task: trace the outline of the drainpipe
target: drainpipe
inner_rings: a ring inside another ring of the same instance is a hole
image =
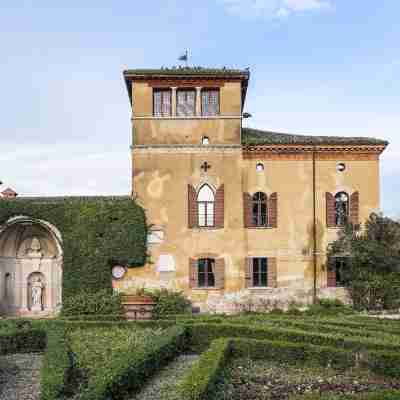
[[[317,302],[317,233],[316,210],[316,172],[315,145],[313,145],[312,156],[312,164],[313,196],[313,303],[316,304]]]

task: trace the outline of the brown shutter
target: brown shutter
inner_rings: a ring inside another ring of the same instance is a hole
[[[220,289],[224,289],[225,285],[225,259],[221,257],[222,258],[219,258],[215,259],[215,268],[214,272],[215,276],[215,287]]]
[[[326,192],[326,221],[327,227],[334,227],[336,226],[335,219],[335,199],[332,193]]]
[[[270,287],[276,288],[277,286],[277,259],[275,258],[269,258],[267,259],[268,271],[268,275],[267,279],[268,279],[267,285]]]
[[[278,224],[278,196],[276,192],[270,195],[268,203],[268,226],[272,228],[277,228]]]
[[[354,225],[358,225],[359,223],[359,192],[357,191],[352,194],[350,198],[350,222]]]
[[[336,287],[336,271],[334,270],[328,270],[327,273],[327,287]]]
[[[188,185],[188,228],[193,228],[197,227],[198,223],[197,201],[196,200],[196,192],[193,186],[189,184]]]
[[[215,227],[218,228],[223,228],[224,226],[224,185],[222,184],[218,189],[216,192],[215,201]]]
[[[190,258],[189,261],[189,280],[190,278],[189,284],[190,288],[197,288],[198,286],[198,263],[196,259]]]
[[[249,257],[246,257],[245,260],[245,287],[248,288],[253,286],[253,262],[252,264],[253,259]]]
[[[252,211],[252,201],[251,197],[249,193],[243,193],[243,203],[244,223],[244,228],[248,228],[253,226]]]

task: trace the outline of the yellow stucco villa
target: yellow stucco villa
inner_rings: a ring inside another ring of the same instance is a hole
[[[344,296],[340,275],[343,259],[337,258],[333,271],[326,268],[326,246],[336,238],[338,230],[348,221],[356,224],[363,223],[373,211],[379,210],[379,157],[387,145],[385,141],[373,138],[308,136],[278,133],[242,127],[242,121],[249,115],[243,112],[250,73],[245,70],[190,68],[127,70],[123,73],[132,109],[132,195],[145,210],[150,227],[148,238],[150,260],[145,267],[130,270],[113,284],[123,292],[132,291],[136,288],[164,287],[183,291],[196,307],[204,311],[230,312],[246,304],[259,305],[293,301],[307,303],[315,296]]]

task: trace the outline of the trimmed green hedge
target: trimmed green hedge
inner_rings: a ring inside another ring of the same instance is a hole
[[[198,400],[207,399],[212,394],[216,384],[221,376],[222,372],[230,357],[232,348],[231,339],[218,339],[213,341],[209,349],[201,355],[200,359],[196,362],[190,370],[177,385],[177,390],[181,399],[188,400]]]
[[[137,391],[145,384],[146,380],[164,365],[185,349],[187,342],[187,336],[185,328],[177,326],[168,330],[162,335],[151,341],[148,345],[138,349],[133,346],[132,350],[124,353],[115,358],[111,357],[106,371],[97,371],[96,376],[91,378],[87,387],[84,388],[80,397],[81,400],[103,400],[111,398],[122,398],[129,392],[131,393]]]
[[[320,346],[304,343],[300,343],[286,342],[278,340],[262,340],[243,338],[232,339],[233,347],[233,355],[236,357],[248,357],[254,359],[270,359],[281,362],[316,364],[326,367],[327,366],[338,369],[342,369],[359,366],[366,368],[379,375],[389,377],[400,378],[400,353],[396,352],[371,350],[358,353],[343,349],[329,346]]]
[[[65,393],[69,374],[71,368],[71,364],[69,356],[69,351],[66,340],[64,328],[59,325],[57,326],[48,327],[47,332],[47,345],[43,360],[41,371],[41,382],[40,380],[41,389],[40,400],[57,400],[61,395]]]
[[[196,349],[206,349],[212,340],[221,337],[244,337],[256,339],[264,339],[275,340],[279,338],[281,340],[300,343],[308,343],[316,345],[322,345],[335,346],[341,348],[357,350],[375,350],[400,351],[400,346],[389,342],[374,340],[370,338],[358,337],[348,337],[338,334],[327,334],[291,329],[287,329],[276,327],[256,327],[247,325],[214,323],[186,323],[185,325],[189,328],[192,339],[192,346]]]
[[[348,337],[362,337],[374,339],[378,337],[380,341],[384,341],[396,343],[400,346],[400,335],[387,333],[381,329],[379,334],[374,330],[370,330],[365,327],[351,327],[336,325],[330,325],[329,323],[319,322],[318,320],[310,321],[306,321],[284,318],[286,319],[272,319],[268,320],[252,321],[254,324],[258,322],[258,326],[274,326],[283,328],[298,329],[305,331],[312,331],[331,334],[339,334]],[[236,320],[232,320],[231,323],[238,323],[244,325],[250,321],[243,319],[238,319]]]
[[[22,199],[4,200],[0,201],[0,225],[6,222],[13,217],[22,215],[37,220],[43,220],[55,226],[61,233],[63,241],[63,302],[72,296],[82,291],[94,293],[102,289],[111,290],[111,265],[118,263],[124,265],[132,266],[144,265],[146,258],[146,237],[147,231],[144,210],[140,207],[129,197],[104,197],[70,198],[61,198]]]
[[[125,315],[123,314],[107,314],[83,315],[78,314],[74,315],[62,315],[59,319],[66,321],[100,321],[98,322],[105,321],[125,321]]]
[[[99,315],[119,316],[123,313],[122,298],[120,294],[111,292],[109,289],[103,289],[94,293],[90,292],[82,292],[64,299],[62,310],[62,316],[81,316],[85,319],[88,319],[92,316],[94,320]]]
[[[303,363],[320,365],[340,369],[351,367],[355,364],[355,355],[350,351],[327,346],[317,346],[304,343],[300,343],[286,342],[278,340],[262,340],[243,338],[232,338],[233,348],[233,353],[234,357],[248,357],[252,359],[265,359],[296,364]]]
[[[38,328],[19,329],[15,328],[15,330],[9,330],[0,332],[0,354],[24,353],[41,352],[46,346],[46,331],[42,329]]]

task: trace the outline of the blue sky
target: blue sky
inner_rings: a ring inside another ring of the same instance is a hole
[[[191,64],[206,66],[250,67],[252,73],[246,108],[253,116],[248,126],[280,131],[320,135],[373,136],[387,139],[392,143],[381,158],[382,206],[385,213],[400,218],[400,112],[400,23],[400,2],[396,0],[221,0],[105,1],[37,1],[2,0],[0,8],[0,136],[0,179],[24,195],[84,194],[127,194],[130,190],[130,118],[128,98],[121,73],[124,68],[173,66],[184,49],[190,48]]]

